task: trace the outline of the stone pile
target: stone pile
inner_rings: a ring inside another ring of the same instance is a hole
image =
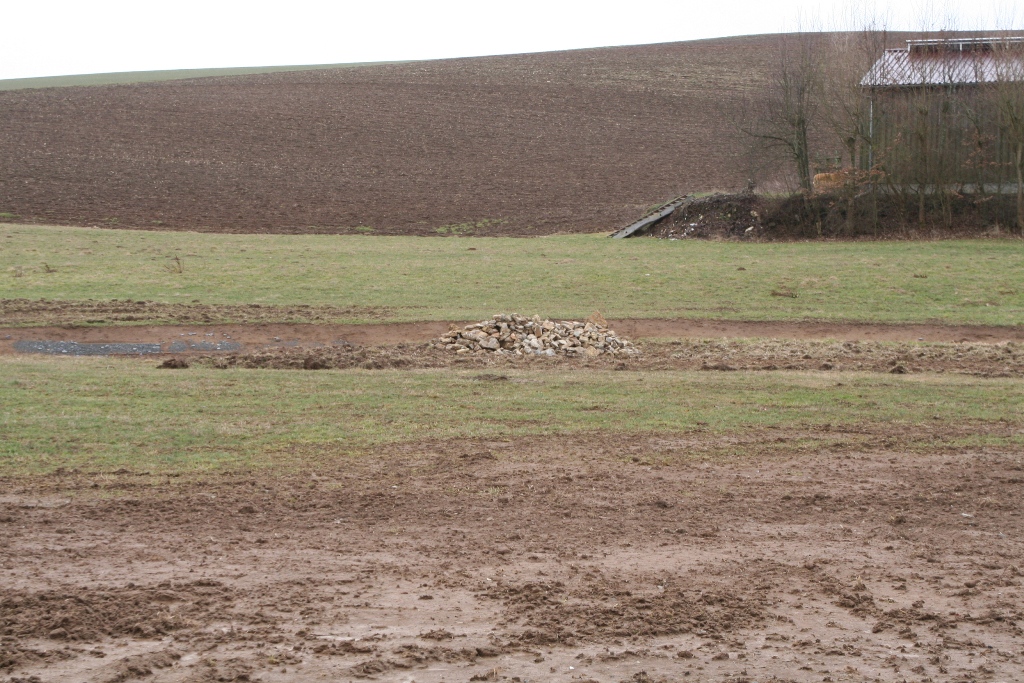
[[[488,320],[467,326],[461,330],[452,330],[437,340],[436,347],[460,354],[487,353],[522,355],[533,355],[590,357],[606,354],[618,356],[635,355],[640,352],[628,341],[618,337],[604,325],[593,319],[584,322],[543,320],[536,315],[531,318],[514,314],[499,314]]]

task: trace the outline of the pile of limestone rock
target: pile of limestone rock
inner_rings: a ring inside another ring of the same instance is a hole
[[[460,354],[485,353],[520,355],[532,355],[593,357],[604,354],[619,355],[634,355],[640,353],[630,342],[617,336],[614,331],[608,329],[603,319],[593,317],[585,322],[542,320],[537,314],[531,318],[514,314],[499,314],[488,320],[467,326],[460,330],[453,329],[437,340],[436,347]]]

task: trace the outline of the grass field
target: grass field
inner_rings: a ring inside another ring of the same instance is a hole
[[[555,236],[532,239],[495,238],[482,239],[301,235],[229,235],[55,227],[0,224],[0,298],[76,300],[139,299],[177,303],[289,305],[308,304],[392,308],[394,321],[479,319],[503,310],[561,318],[585,316],[598,309],[607,317],[926,322],[1014,325],[1024,323],[1024,244],[1017,240],[800,243],[759,244],[641,239],[613,241],[602,235]]]
[[[467,437],[496,439],[526,435],[592,432],[672,434],[700,428],[721,435],[765,428],[812,428],[828,423],[896,433],[913,427],[1000,421],[1020,423],[1024,404],[1024,383],[1018,380],[986,380],[957,376],[902,376],[845,374],[839,384],[829,373],[576,372],[563,369],[510,372],[506,381],[492,381],[470,370],[302,372],[196,368],[173,373],[139,360],[12,357],[0,359],[0,474],[47,472],[58,467],[94,470],[183,471],[225,467],[310,466],[386,444]],[[987,444],[980,428],[972,445]]]

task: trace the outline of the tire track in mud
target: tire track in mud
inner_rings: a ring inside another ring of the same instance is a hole
[[[662,436],[536,437],[498,442],[459,440],[408,444],[299,473],[238,472],[170,478],[142,473],[64,472],[47,476],[0,479],[7,494],[0,503],[7,594],[0,604],[0,674],[28,680],[126,680],[123,672],[158,682],[313,678],[441,681],[562,678],[608,681],[741,680],[916,680],[1011,680],[1021,670],[1022,612],[1021,457],[1014,451],[971,452],[957,447],[914,453],[902,441],[868,442],[853,434],[849,450],[759,452],[785,434],[768,429],[743,457],[702,457],[694,451],[716,447],[715,436],[696,434],[669,444]],[[954,445],[963,434],[1011,427],[928,427]],[[647,456],[669,448],[674,456],[655,463]],[[47,496],[67,497],[63,506],[40,505]]]

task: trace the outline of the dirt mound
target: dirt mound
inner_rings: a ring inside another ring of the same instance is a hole
[[[210,604],[229,600],[230,592],[215,582],[201,582],[185,585],[168,584],[147,588],[137,587],[131,584],[123,588],[80,590],[56,590],[36,592],[7,591],[0,600],[0,636],[29,637],[76,641],[91,641],[103,637],[131,636],[145,638],[152,638],[196,625],[194,619],[208,617]]]
[[[657,223],[649,232],[650,236],[667,239],[705,239],[709,238],[756,239],[764,234],[761,218],[766,202],[764,198],[751,194],[717,194],[687,202],[665,219]]]
[[[917,209],[908,198],[881,191],[877,197],[864,192],[853,198],[834,193],[778,197],[751,194],[717,194],[688,201],[666,218],[655,224],[646,234],[653,237],[672,240],[687,239],[776,240],[835,238],[894,238],[949,237],[1007,234],[998,226],[1012,226],[1015,220],[1014,197],[956,195],[949,206],[927,204],[926,223],[917,222]]]
[[[605,354],[613,356],[625,356],[636,355],[638,351],[629,341],[619,338],[614,331],[608,329],[606,321],[597,314],[585,322],[543,320],[537,315],[530,318],[516,314],[495,314],[492,319],[469,325],[460,330],[453,329],[436,341],[435,347],[460,355],[475,353],[487,353],[520,355],[536,355],[580,357],[594,357]]]
[[[315,370],[356,368],[371,369],[454,368],[488,370],[480,376],[481,381],[505,378],[496,371],[532,368],[570,368],[604,370],[695,370],[722,371],[745,370],[808,370],[881,372],[898,374],[930,372],[948,372],[995,377],[1024,377],[1024,347],[1015,342],[991,344],[976,342],[948,343],[916,343],[725,339],[688,339],[665,342],[643,341],[634,346],[640,353],[628,355],[602,355],[569,357],[562,355],[475,353],[456,354],[431,344],[360,347],[329,347],[314,349],[279,348],[255,352],[194,356],[194,364],[225,368],[262,368]]]
[[[648,204],[688,191],[738,188],[746,184],[747,170],[735,162],[746,143],[721,112],[736,106],[745,90],[770,66],[778,36],[756,36],[690,42],[152,83],[0,92],[0,198],[0,212],[17,221],[159,229],[247,232],[456,235],[529,235],[614,229],[638,216]]]

